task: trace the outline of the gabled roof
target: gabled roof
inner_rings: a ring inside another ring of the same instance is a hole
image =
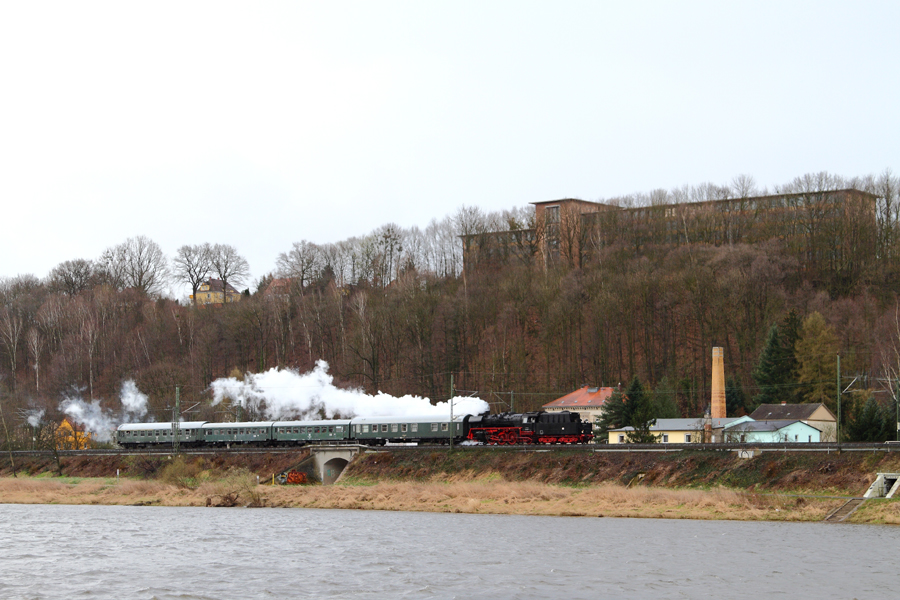
[[[209,287],[208,291],[213,292],[223,292],[223,284],[222,280],[210,278],[205,282]],[[230,294],[240,294],[231,284],[227,284],[227,292]]]
[[[802,404],[762,404],[750,415],[754,420],[759,421],[798,420],[809,419],[815,412],[821,408],[825,409],[832,419],[836,420],[834,415],[823,403],[806,403]]]
[[[799,422],[800,426],[816,429],[811,426],[801,422],[800,420],[794,420],[780,420],[758,421],[748,421],[736,424],[726,427],[726,429],[734,429],[743,432],[777,431]]]
[[[614,393],[614,388],[608,387],[592,388],[586,386],[553,401],[543,405],[543,409],[552,408],[600,408],[605,402]]]
[[[705,426],[705,418],[674,418],[672,419],[657,419],[655,425],[650,427],[650,431],[702,431]],[[747,420],[745,417],[730,417],[726,418],[720,418],[710,419],[711,423],[712,429],[717,429],[726,428],[730,425],[738,421],[742,423]],[[628,426],[627,427],[610,430],[611,431],[632,431],[634,427]]]

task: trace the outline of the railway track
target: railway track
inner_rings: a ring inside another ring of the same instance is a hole
[[[745,452],[748,457],[762,452],[900,452],[900,443],[785,443],[755,444],[726,443],[718,444],[659,444],[519,445],[490,446],[478,445],[453,445],[453,451],[471,451],[479,449],[489,449],[493,451],[538,452],[574,451],[588,453],[613,453],[634,452],[668,453],[688,451],[710,451]],[[322,445],[283,447],[186,448],[181,446],[179,453],[189,455],[292,453],[307,449],[327,446]],[[170,446],[164,448],[64,450],[59,451],[60,457],[93,456],[169,455],[174,452]],[[439,451],[449,451],[449,445],[437,445],[410,446],[405,445],[385,445],[366,449],[382,452],[406,452],[424,449]],[[54,453],[48,450],[16,450],[12,451],[13,457],[53,457]]]

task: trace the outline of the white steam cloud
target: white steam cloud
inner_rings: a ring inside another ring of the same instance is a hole
[[[319,360],[313,371],[303,374],[296,371],[271,369],[263,373],[246,375],[243,382],[233,378],[221,378],[214,381],[210,387],[213,393],[213,405],[229,399],[246,409],[252,409],[261,413],[271,420],[330,418],[336,417],[427,416],[439,417],[450,415],[450,402],[441,402],[434,404],[427,398],[409,395],[397,397],[382,393],[369,395],[359,390],[346,390],[335,387],[326,362]],[[481,399],[469,397],[455,397],[453,401],[453,415],[479,414],[489,410],[489,405]]]
[[[34,428],[37,428],[40,424],[42,420],[45,413],[44,409],[32,409],[27,412],[26,420],[29,425]]]
[[[70,418],[77,423],[84,426],[85,430],[93,434],[95,440],[102,442],[110,442],[115,431],[120,424],[132,422],[146,415],[148,411],[148,397],[139,391],[133,380],[127,380],[121,385],[120,396],[122,410],[118,412],[102,409],[99,399],[86,403],[82,398],[74,396],[67,396],[60,402],[59,409]]]

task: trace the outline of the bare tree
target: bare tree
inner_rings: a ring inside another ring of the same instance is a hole
[[[169,278],[167,259],[158,244],[143,235],[128,239],[124,243],[106,250],[101,257],[102,273],[107,283],[119,290],[130,287],[140,290],[149,295],[155,295],[162,291]]]
[[[14,391],[16,387],[16,368],[18,360],[18,350],[25,324],[25,319],[19,307],[15,305],[0,306],[0,341],[6,349],[9,360],[11,379],[11,386]]]
[[[90,287],[93,279],[95,269],[92,261],[83,259],[76,259],[62,262],[51,271],[48,277],[48,282],[49,286],[52,290],[57,291],[73,296]]]
[[[245,281],[250,275],[249,264],[245,258],[239,255],[235,247],[225,244],[215,244],[212,248],[211,257],[210,259],[212,270],[217,274],[223,285],[224,302],[227,303],[228,299],[227,292],[227,287],[230,282],[234,286],[239,285]]]
[[[195,306],[197,302],[197,291],[199,287],[208,277],[212,269],[212,256],[213,248],[208,242],[200,245],[185,245],[179,248],[173,261],[175,279],[191,286],[192,292],[192,300]]]
[[[302,289],[314,278],[322,267],[323,258],[323,251],[316,245],[305,240],[300,242],[294,242],[291,250],[286,253],[280,253],[277,259],[278,276],[294,278]]]
[[[34,360],[33,368],[35,372],[35,376],[36,392],[40,392],[40,362],[45,343],[44,338],[36,327],[32,327],[27,331],[25,338],[28,349],[31,353]]]

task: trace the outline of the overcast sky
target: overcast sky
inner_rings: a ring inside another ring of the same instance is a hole
[[[808,172],[827,171],[847,177],[900,169],[900,2],[681,2],[373,1],[358,2],[3,2],[0,7],[0,277],[28,273],[43,277],[62,260],[98,257],[104,249],[137,235],[150,236],[171,257],[181,244],[231,243],[248,259],[255,278],[274,269],[277,255],[299,240],[328,243],[368,233],[384,223],[422,227],[467,205],[491,211],[567,196],[591,200],[709,181],[724,184],[744,172],[769,188]]]

